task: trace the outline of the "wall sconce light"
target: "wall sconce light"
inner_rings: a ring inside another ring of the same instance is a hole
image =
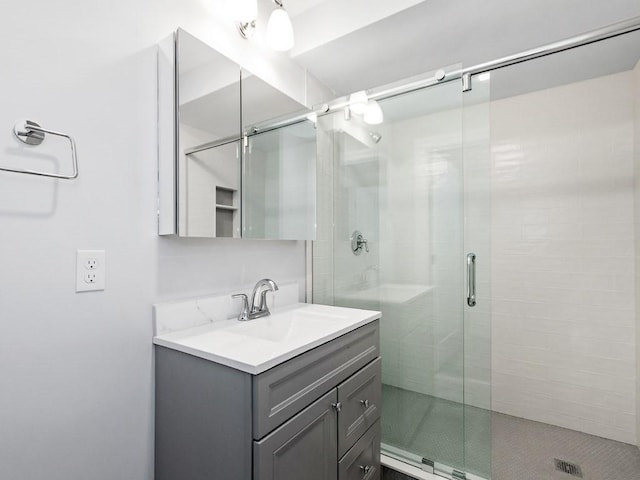
[[[267,26],[266,39],[268,44],[273,50],[280,51],[288,51],[294,46],[294,35],[291,20],[288,14],[284,8],[281,0],[273,0],[277,7],[271,14]]]
[[[271,14],[267,24],[266,37],[267,44],[274,50],[279,51],[288,51],[294,46],[294,35],[291,20],[283,5],[282,0],[273,0],[277,7]],[[243,38],[247,39],[253,36],[256,27],[257,11],[257,0],[228,0],[233,17],[238,24],[238,29],[240,34]]]

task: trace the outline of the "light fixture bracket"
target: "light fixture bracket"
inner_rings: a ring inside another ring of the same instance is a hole
[[[244,38],[247,39],[251,38],[254,35],[256,26],[256,20],[249,22],[238,22],[237,24],[240,35]]]

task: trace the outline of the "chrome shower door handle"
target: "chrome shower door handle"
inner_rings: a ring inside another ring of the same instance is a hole
[[[476,257],[475,253],[469,253],[467,256],[467,305],[470,307],[474,307],[476,304]]]

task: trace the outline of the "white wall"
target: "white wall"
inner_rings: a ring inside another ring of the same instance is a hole
[[[0,60],[3,67],[0,118],[0,165],[68,169],[66,144],[52,139],[20,156],[21,147],[12,136],[13,123],[26,117],[50,128],[72,133],[78,142],[80,179],[68,182],[0,172],[0,426],[0,478],[28,480],[112,479],[140,480],[153,478],[153,392],[151,302],[242,288],[267,275],[279,282],[304,278],[304,248],[301,242],[162,239],[156,236],[156,72],[154,44],[181,26],[235,57],[244,54],[244,58],[282,75],[282,82],[296,87],[304,72],[284,63],[283,56],[252,52],[250,44],[239,39],[234,25],[215,18],[198,0],[84,2],[77,0],[54,2],[36,0],[28,5],[3,1],[0,27],[3,43]],[[78,248],[107,249],[106,291],[94,293],[75,294],[75,253]]]
[[[492,272],[493,410],[631,443],[636,443],[636,356],[634,313],[634,195],[632,74],[627,72],[501,100],[492,103]]]
[[[636,66],[633,72],[634,110],[634,121],[635,125],[634,138],[634,156],[635,178],[635,253],[636,257],[635,270],[635,298],[636,306],[640,306],[640,61]],[[640,447],[640,376],[640,335],[640,314],[636,307],[636,321],[635,325],[636,329],[636,426],[637,440]]]

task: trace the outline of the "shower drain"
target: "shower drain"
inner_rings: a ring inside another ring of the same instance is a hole
[[[554,459],[555,465],[556,470],[563,472],[576,477],[583,478],[581,467],[579,465],[562,460],[558,459]]]

